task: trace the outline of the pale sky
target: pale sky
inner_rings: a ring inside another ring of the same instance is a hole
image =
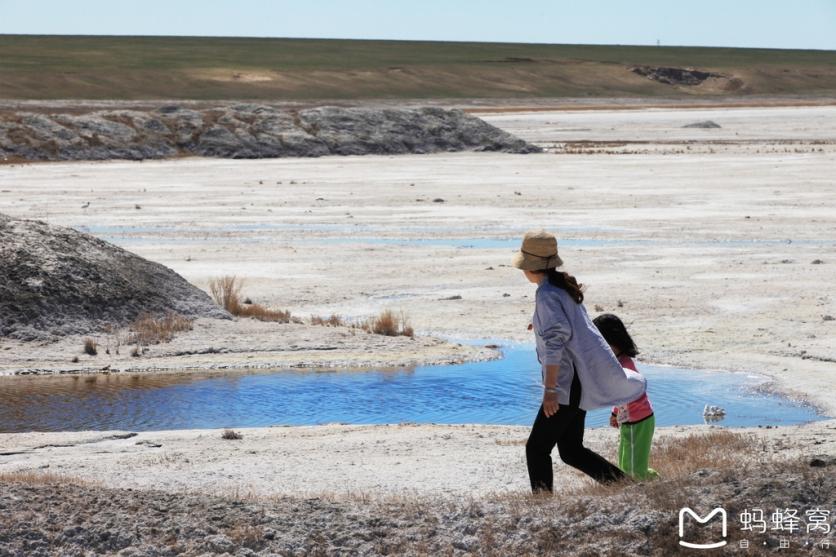
[[[516,42],[580,44],[657,44],[668,45],[816,49],[836,51],[836,0],[487,0],[304,0],[0,0],[0,34],[169,35],[285,37]]]

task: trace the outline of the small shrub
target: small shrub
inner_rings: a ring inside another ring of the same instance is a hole
[[[74,356],[71,361],[73,363],[78,363],[79,361],[79,360],[78,356]]]
[[[97,349],[97,344],[95,340],[90,338],[84,339],[84,345],[83,349],[85,354],[92,356],[96,356],[98,352]]]
[[[243,436],[241,433],[234,431],[230,429],[225,429],[222,434],[220,438],[227,440],[239,440],[243,438]]]
[[[131,351],[131,356],[136,358],[140,357],[141,353],[139,346],[140,345],[136,345]]]

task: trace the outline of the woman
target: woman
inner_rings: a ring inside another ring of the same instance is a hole
[[[562,265],[555,236],[543,231],[526,233],[520,250],[513,259],[513,265],[522,270],[529,281],[538,285],[532,322],[536,338],[536,349],[541,368],[544,389],[542,403],[525,448],[532,491],[553,490],[552,450],[556,444],[562,461],[582,471],[599,482],[610,482],[624,478],[623,472],[600,456],[582,445],[586,411],[600,407],[626,404],[640,397],[646,391],[646,381],[640,376],[623,369],[610,348],[589,318],[583,305],[583,288],[574,277],[556,269]]]

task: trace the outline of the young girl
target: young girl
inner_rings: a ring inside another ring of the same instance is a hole
[[[658,477],[657,472],[648,466],[652,439],[655,427],[655,419],[650,401],[646,393],[627,404],[614,407],[610,419],[610,426],[620,428],[619,466],[625,473],[636,479],[641,480]],[[603,314],[592,320],[595,324],[623,367],[637,372],[633,358],[639,353],[623,322],[614,314]]]

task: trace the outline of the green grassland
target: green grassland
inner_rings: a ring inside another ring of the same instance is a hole
[[[526,44],[237,38],[38,36],[0,35],[0,99],[194,99],[201,100],[246,99],[279,100],[420,98],[651,97],[782,95],[813,97],[836,96],[836,51],[816,51],[676,47],[553,45]],[[690,67],[721,74],[725,77],[694,86],[665,84],[631,72],[634,66]]]

